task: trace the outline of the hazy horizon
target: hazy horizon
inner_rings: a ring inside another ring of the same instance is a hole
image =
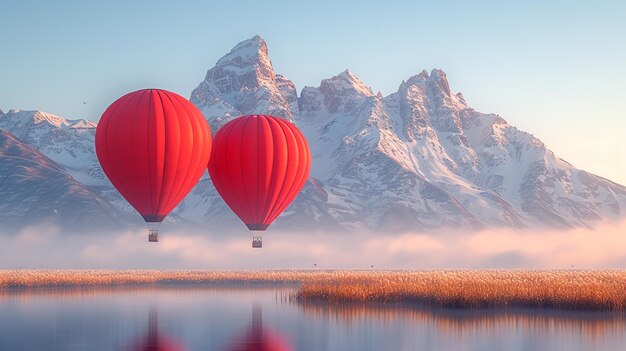
[[[111,233],[66,233],[50,225],[31,226],[11,235],[0,234],[3,243],[0,247],[0,268],[5,269],[258,269],[515,269],[622,269],[626,264],[626,235],[626,220],[619,223],[601,223],[595,228],[513,230],[504,228],[487,229],[474,231],[436,230],[425,232],[374,233],[365,231],[315,232],[274,231],[270,228],[264,235],[264,248],[251,249],[251,233],[245,228],[217,232],[208,227],[204,230],[177,230],[167,225],[161,227],[159,244],[147,244],[147,229],[132,229]]]

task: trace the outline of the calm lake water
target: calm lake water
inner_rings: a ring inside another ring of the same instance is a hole
[[[427,310],[409,306],[328,306],[316,304],[300,304],[287,298],[295,287],[203,287],[161,287],[157,288],[123,288],[86,290],[64,289],[0,292],[0,350],[126,350],[130,351],[143,350],[340,350],[449,350],[454,351],[477,350],[527,350],[572,351],[576,350],[613,351],[626,350],[626,316],[607,313],[574,314],[561,312],[521,311],[471,311]]]

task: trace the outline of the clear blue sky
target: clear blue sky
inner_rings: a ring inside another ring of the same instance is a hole
[[[306,85],[312,85],[349,67],[365,82],[386,94],[396,91],[400,81],[424,69],[440,68],[446,71],[453,90],[463,92],[470,105],[484,112],[496,112],[521,129],[533,132],[566,161],[626,184],[625,142],[626,113],[623,104],[626,94],[626,2],[620,1],[457,1],[262,1],[201,1],[176,3],[172,1],[21,1],[3,0],[0,5],[0,109],[39,109],[66,117],[97,120],[106,106],[127,91],[147,87],[162,87],[188,96],[211,66],[237,42],[259,34],[267,41],[275,70],[293,80],[299,89]]]

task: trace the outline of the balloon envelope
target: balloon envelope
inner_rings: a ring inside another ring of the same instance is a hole
[[[211,154],[212,140],[209,126],[200,111],[184,97],[168,91],[155,89],[147,89],[133,92],[123,96],[111,104],[103,114],[97,126],[95,142],[97,157],[105,173],[113,185],[130,204],[140,213],[147,222],[160,222],[186,195],[198,181],[205,169]]]
[[[223,126],[216,134],[214,140],[214,153],[209,163],[209,172],[216,189],[235,214],[245,223],[250,230],[265,230],[284,210],[295,198],[308,179],[311,162],[310,152],[306,140],[300,131],[291,123],[279,118],[263,115],[250,115],[237,118]]]

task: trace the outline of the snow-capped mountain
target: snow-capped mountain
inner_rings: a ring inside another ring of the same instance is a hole
[[[116,208],[129,213],[133,209],[112,186],[99,164],[95,151],[95,131],[97,123],[83,119],[71,120],[49,113],[41,111],[9,110],[8,112],[0,115],[0,130],[6,130],[23,142],[34,148],[52,160],[74,179],[83,184],[102,197]]]
[[[480,113],[470,108],[461,93],[453,94],[444,71],[421,72],[401,83],[397,92],[385,97],[374,91],[348,70],[321,82],[318,87],[304,87],[297,99],[293,83],[273,71],[266,44],[260,37],[256,36],[237,45],[208,72],[204,81],[193,91],[191,99],[204,113],[214,130],[236,115],[258,113],[275,114],[293,121],[307,135],[313,156],[312,180],[278,223],[291,225],[305,221],[314,225],[330,225],[344,227],[365,227],[380,230],[422,230],[430,228],[499,226],[520,228],[538,225],[564,227],[590,225],[602,219],[615,220],[625,215],[626,188],[602,178],[577,169],[556,156],[532,135],[518,130],[497,115]],[[221,217],[220,198],[205,190],[196,192],[194,196],[204,198],[212,211],[205,213],[205,220]],[[229,115],[220,113],[213,107],[226,105],[230,108]]]
[[[17,229],[32,225],[41,224],[57,225],[64,230],[99,231],[103,228],[119,228],[123,225],[128,225],[126,214],[120,212],[113,207],[104,199],[95,193],[88,187],[75,180],[54,162],[33,148],[23,143],[6,131],[0,131],[0,195],[0,221],[2,225],[1,232]]]
[[[326,185],[327,190],[348,203],[352,213],[360,214],[368,226],[382,230],[390,228],[409,230],[453,226],[474,227],[491,226],[521,227],[540,225],[563,227],[587,225],[601,219],[617,219],[624,215],[620,210],[626,203],[626,188],[575,168],[557,157],[536,138],[511,126],[498,115],[480,113],[468,107],[461,94],[452,94],[445,73],[434,69],[430,74],[423,72],[402,83],[397,92],[384,98],[375,94],[348,71],[330,79],[323,80],[319,88],[305,88],[300,99],[301,120],[296,122],[306,133],[313,150],[314,163],[324,165],[312,173]]]
[[[578,169],[554,155],[539,139],[510,125],[498,115],[481,113],[471,108],[460,93],[452,93],[445,73],[440,70],[424,71],[403,81],[396,92],[385,97],[375,92],[349,69],[321,82],[318,87],[304,87],[298,96],[295,85],[288,79],[274,72],[265,41],[257,36],[238,44],[212,67],[191,95],[191,100],[204,114],[214,133],[229,120],[244,114],[270,114],[290,120],[300,128],[308,139],[313,158],[311,178],[295,201],[271,228],[294,228],[316,230],[322,228],[364,228],[385,232],[438,228],[527,227],[560,227],[591,226],[602,220],[617,220],[626,216],[626,187]],[[64,167],[71,175],[103,196],[116,207],[128,211],[132,211],[114,191],[98,166],[93,143],[95,124],[84,120],[72,121],[41,112],[12,110],[0,116],[0,129],[8,130]],[[169,217],[174,222],[195,223],[208,229],[242,226],[218,195],[207,174]]]
[[[242,42],[237,45],[226,55],[219,60],[213,68],[209,69],[204,79],[191,95],[190,101],[194,103],[211,122],[212,129],[216,130],[229,120],[238,116],[263,111],[269,114],[291,120],[297,111],[297,92],[294,84],[280,75],[275,74],[269,57],[266,43],[258,35],[253,38]]]
[[[55,162],[63,166],[79,181],[88,185],[104,185],[104,175],[97,161],[94,145],[96,123],[84,119],[70,120],[48,113],[36,111],[11,110],[4,114],[0,114],[0,129],[7,131],[44,154]]]

